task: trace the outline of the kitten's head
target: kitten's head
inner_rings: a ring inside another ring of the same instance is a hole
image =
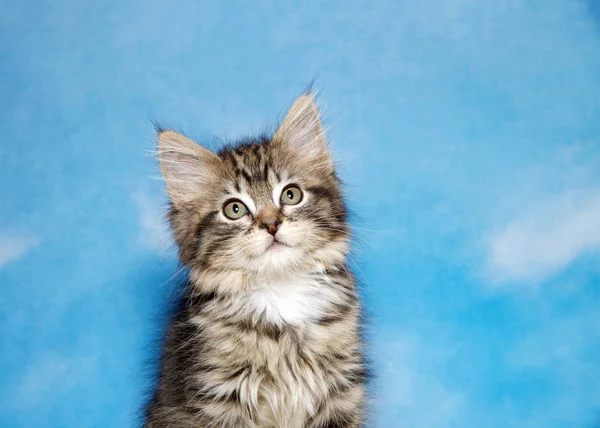
[[[348,250],[349,233],[346,221],[346,212],[338,179],[328,150],[318,110],[311,95],[303,95],[294,104],[272,138],[264,138],[243,142],[236,146],[214,153],[172,130],[159,132],[159,158],[171,203],[170,220],[179,249],[181,261],[198,274],[202,272],[239,274],[246,278],[284,275],[316,267],[326,267],[343,262]]]

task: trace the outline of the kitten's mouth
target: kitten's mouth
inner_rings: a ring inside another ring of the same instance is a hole
[[[288,247],[288,245],[279,240],[275,238],[272,242],[267,248],[267,251],[272,250],[274,250],[285,247]]]

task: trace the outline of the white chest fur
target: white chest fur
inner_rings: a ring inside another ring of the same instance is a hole
[[[318,320],[326,311],[331,304],[337,300],[335,291],[331,287],[329,278],[324,275],[310,275],[289,279],[273,280],[260,285],[243,297],[242,307],[253,315],[265,317],[271,323],[280,325],[285,324],[298,325]]]

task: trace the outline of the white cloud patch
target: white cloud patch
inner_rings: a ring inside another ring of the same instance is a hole
[[[5,265],[22,257],[35,247],[41,242],[40,238],[33,235],[23,235],[6,233],[4,234],[0,233],[0,268],[4,267]]]
[[[173,243],[165,216],[165,209],[160,207],[162,202],[156,198],[152,198],[145,192],[138,190],[132,194],[132,198],[135,203],[138,210],[140,227],[139,242],[142,247],[148,249],[164,253]]]
[[[558,273],[580,256],[600,249],[600,191],[568,191],[561,195],[543,200],[517,218],[496,229],[486,241],[489,272],[495,282],[526,282],[531,283],[541,281]]]

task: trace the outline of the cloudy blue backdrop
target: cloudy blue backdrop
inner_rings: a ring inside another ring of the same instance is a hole
[[[150,119],[158,119],[201,139],[232,138],[271,126],[314,76],[318,79],[333,148],[355,212],[359,251],[354,258],[372,316],[372,353],[376,364],[375,401],[371,426],[386,428],[505,428],[592,428],[600,419],[600,4],[595,0],[491,0],[244,2],[243,1],[3,1],[0,11],[0,380],[0,427],[135,427],[135,414],[148,384],[144,365],[161,330],[160,314],[175,291],[169,279],[178,267],[161,218],[165,202],[155,162],[145,154],[155,143]]]

